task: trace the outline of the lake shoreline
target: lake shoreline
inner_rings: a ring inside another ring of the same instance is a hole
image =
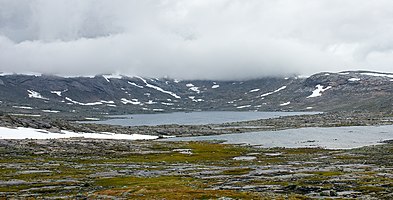
[[[393,198],[393,185],[392,142],[387,140],[384,144],[351,149],[332,150],[320,148],[259,148],[248,145],[223,144],[219,142],[165,142],[157,140],[135,141],[125,140],[76,138],[65,139],[0,139],[0,151],[2,155],[0,175],[0,198],[32,198],[37,197],[50,198],[87,199],[115,198],[137,199],[143,197],[159,199],[174,199],[180,196],[187,199],[216,198],[237,199],[273,199],[347,198],[351,199],[364,198],[368,199]],[[257,129],[266,130],[281,130],[285,129],[323,126],[328,127],[343,127],[389,125],[393,124],[392,113],[368,113],[345,112],[341,113],[327,113],[315,115],[291,116],[269,119],[213,125],[171,125],[130,127],[90,124],[81,124],[58,119],[34,118],[15,116],[0,116],[0,125],[7,127],[33,127],[55,132],[65,130],[80,132],[111,132],[129,134],[136,134],[140,133],[162,137],[171,135],[180,136],[204,135],[247,132]]]
[[[312,127],[271,131],[248,132],[206,136],[178,137],[162,139],[159,141],[168,141],[172,142],[179,141],[223,141],[224,144],[234,144],[249,145],[264,148],[273,148],[277,147],[286,148],[312,148],[335,149],[351,149],[381,144],[385,141],[389,141],[393,140],[393,125],[380,125],[378,126],[357,126],[335,127]]]
[[[311,127],[335,127],[358,126],[366,126],[389,125],[393,125],[393,114],[389,112],[330,112],[319,114],[309,115],[287,116],[275,118],[247,121],[218,124],[198,125],[178,125],[174,124],[170,125],[146,126],[127,126],[95,124],[91,123],[90,124],[78,123],[60,119],[40,117],[27,117],[7,115],[0,115],[0,127],[20,127],[40,129],[44,129],[50,132],[58,132],[63,130],[77,132],[95,133],[106,132],[121,134],[135,134],[150,135],[162,137],[169,136],[183,137],[196,136],[217,135],[226,134],[265,131],[273,131],[289,129],[293,129]]]
[[[242,122],[264,119],[275,118],[289,116],[311,115],[318,114],[322,114],[322,112],[267,112],[245,111],[200,111],[196,112],[178,112],[166,113],[144,114],[116,115],[108,116],[102,120],[98,119],[94,120],[82,121],[78,121],[81,123],[90,123],[108,125],[133,126],[149,126],[172,125],[206,125]]]

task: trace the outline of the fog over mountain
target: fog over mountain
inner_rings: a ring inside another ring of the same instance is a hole
[[[310,74],[322,71],[336,71],[358,69],[392,72],[393,58],[393,14],[392,10],[393,2],[389,0],[370,1],[366,0],[321,0],[317,1],[301,0],[215,0],[146,0],[142,1],[131,0],[0,0],[0,71],[21,73],[25,72],[46,73],[61,75],[90,75],[108,73],[157,77],[166,76],[183,79],[243,79],[277,75],[300,74]]]

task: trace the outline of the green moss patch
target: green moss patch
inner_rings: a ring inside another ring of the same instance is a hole
[[[204,190],[205,184],[195,179],[189,178],[170,176],[162,176],[160,177],[147,178],[135,177],[123,177],[103,179],[98,180],[94,183],[98,186],[109,188],[96,192],[94,196],[98,197],[102,195],[116,196],[120,196],[132,199],[216,199],[222,197],[227,197],[237,199],[257,199],[259,195],[251,193],[226,190]]]
[[[223,171],[222,174],[227,175],[243,175],[247,174],[251,171],[253,170],[249,168],[238,168],[236,169],[231,169]]]

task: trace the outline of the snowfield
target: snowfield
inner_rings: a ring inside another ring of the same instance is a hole
[[[51,113],[58,113],[61,111],[53,110],[42,110],[42,112]]]
[[[322,95],[322,91],[323,92],[333,87],[329,86],[325,87],[324,86],[317,84],[319,85],[314,86],[318,89],[315,89],[311,95],[306,98],[311,98],[318,97]]]
[[[261,89],[252,89],[254,90],[250,90],[249,93],[257,92]]]
[[[77,133],[69,131],[61,131],[61,133],[53,133],[45,130],[29,128],[25,128],[19,127],[14,129],[10,128],[0,127],[0,139],[49,139],[68,138],[81,137],[85,138],[106,139],[114,139],[137,140],[148,140],[157,139],[158,136],[135,134],[130,135],[124,134],[118,134],[105,132],[103,133]]]
[[[380,73],[374,73],[371,72],[367,73],[360,73],[363,75],[371,76],[384,77],[393,78],[393,74],[388,73],[390,74]]]
[[[157,86],[150,84],[144,79],[142,77],[136,76],[138,78],[143,82],[145,83],[145,86],[156,90],[163,93],[168,94],[178,99],[182,98],[181,97],[174,93],[175,92],[167,91]]]
[[[190,88],[188,89],[195,92],[199,94],[200,92],[199,87],[197,87],[190,83],[186,84],[186,87]]]
[[[288,102],[286,102],[279,105],[281,106],[285,106],[290,104],[289,100]]]
[[[30,110],[34,108],[27,106],[26,106],[11,106],[14,108],[25,109]]]
[[[110,74],[108,75],[102,75],[103,78],[108,82],[110,82],[110,79],[120,79],[123,77],[120,75]]]
[[[242,106],[238,106],[235,108],[239,109],[251,107],[251,105],[244,105]]]
[[[129,84],[142,89],[143,87],[144,89],[144,87],[137,84],[133,82],[128,81]]]
[[[66,100],[71,102],[72,103],[77,104],[83,106],[88,106],[101,105],[105,103],[108,104],[113,104],[116,102],[112,101],[108,101],[102,100],[98,102],[82,103],[74,100],[68,97],[65,97]]]
[[[276,93],[284,89],[286,89],[287,86],[283,86],[274,91],[262,94],[260,97],[265,97],[272,94]]]
[[[356,81],[360,81],[362,79],[356,78],[352,78],[348,79],[348,81],[355,82]]]
[[[121,101],[123,104],[127,104],[140,105],[141,103],[141,101],[140,103],[138,99],[127,100],[129,99],[122,98]]]
[[[50,99],[44,97],[39,93],[33,90],[27,90],[29,98],[35,98],[39,99],[48,100]]]

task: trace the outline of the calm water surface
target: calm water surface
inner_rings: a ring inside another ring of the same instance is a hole
[[[111,116],[117,118],[101,121],[92,122],[94,123],[115,125],[130,126],[140,126],[145,125],[150,126],[170,124],[189,125],[216,124],[231,122],[252,120],[261,119],[274,118],[282,116],[288,116],[308,114],[318,114],[315,112],[234,112],[219,111],[215,112],[188,112],[190,113],[182,112],[169,113],[147,114],[139,114],[129,115]]]
[[[342,127],[322,128],[316,127],[310,128],[292,129],[277,131],[268,131],[254,132],[235,134],[230,134],[210,136],[184,137],[164,139],[167,141],[195,141],[218,140],[223,140],[230,144],[244,144],[260,146],[265,148],[276,147],[296,148],[305,147],[319,147],[331,149],[348,149],[378,144],[385,140],[393,140],[393,125],[387,125],[385,126],[370,126],[348,127]]]

